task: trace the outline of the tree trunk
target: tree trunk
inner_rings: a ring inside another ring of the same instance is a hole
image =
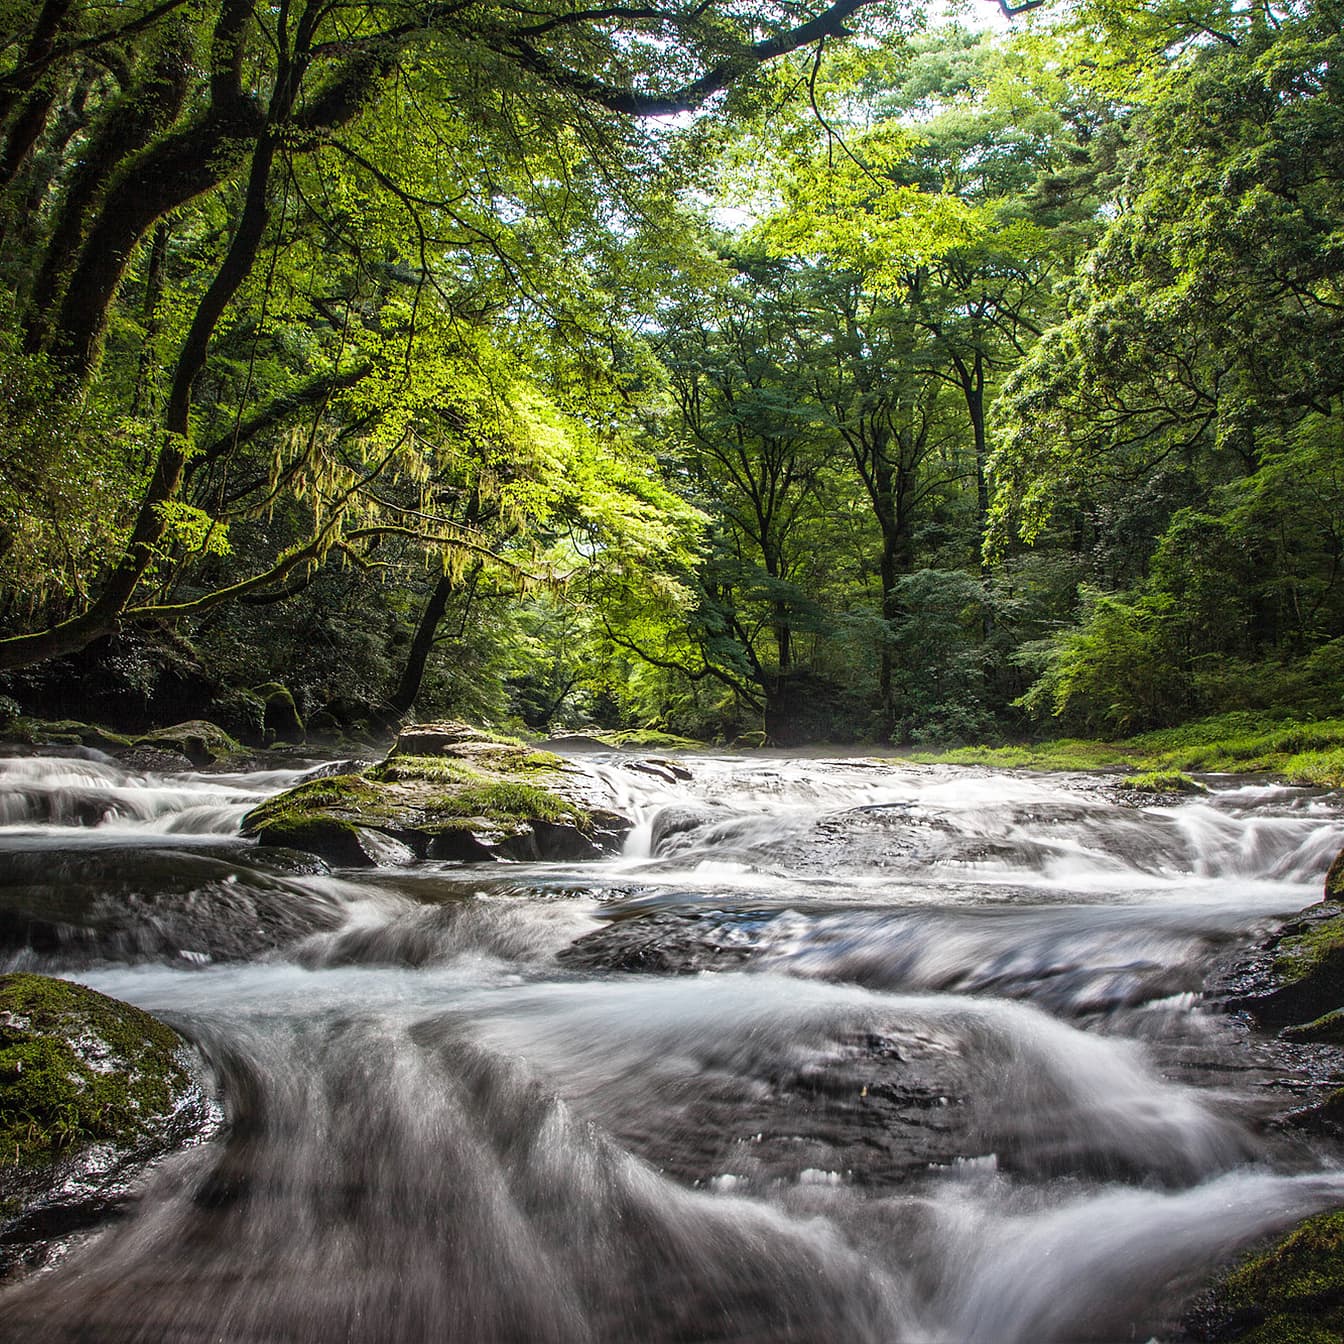
[[[445,573],[435,584],[418,622],[398,684],[387,700],[387,720],[391,724],[409,713],[419,695],[429,655],[432,651],[439,626],[457,586],[453,578]]]

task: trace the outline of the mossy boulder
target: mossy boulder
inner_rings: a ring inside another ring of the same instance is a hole
[[[261,701],[263,709],[263,731],[264,745],[269,746],[276,742],[297,743],[304,741],[306,737],[305,725],[292,694],[285,686],[279,683],[269,682],[253,688],[252,694]]]
[[[240,743],[217,725],[206,720],[193,720],[144,733],[133,742],[133,748],[175,752],[187,758],[193,766],[202,767],[218,763],[243,752]]]
[[[208,1133],[220,1124],[220,1113],[206,1091],[191,1047],[174,1030],[143,1011],[78,984],[33,974],[0,975],[0,1269],[22,1260],[49,1239],[90,1224],[115,1210],[126,1198],[129,1184],[147,1162]]]
[[[596,857],[616,846],[630,822],[593,804],[585,775],[557,755],[496,738],[461,723],[416,725],[403,730],[386,760],[364,770],[309,781],[262,804],[244,818],[244,834],[255,835],[261,843],[308,850],[343,866],[373,866],[425,858],[465,860]]]
[[[17,716],[10,719],[0,731],[0,740],[36,747],[88,747],[107,751],[123,749],[131,744],[132,738],[97,725],[69,719],[45,720]]]
[[[1253,1344],[1337,1344],[1344,1336],[1344,1211],[1310,1218],[1266,1251],[1248,1259],[1226,1276],[1201,1302],[1188,1325],[1195,1339]]]

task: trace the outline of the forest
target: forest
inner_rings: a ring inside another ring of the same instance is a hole
[[[1321,752],[1315,778],[1343,777],[1344,503],[1344,17],[1333,0],[1057,0],[926,13],[902,0],[674,0],[583,8],[553,0],[2,0],[0,33],[0,718],[70,716],[129,727],[204,717],[247,739],[281,691],[312,734],[377,734],[415,714],[540,731],[649,728],[724,743],[874,742],[937,748],[1075,736],[1109,739],[1200,722],[1286,724]]]

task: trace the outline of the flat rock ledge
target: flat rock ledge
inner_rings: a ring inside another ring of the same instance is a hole
[[[260,844],[309,851],[341,867],[397,866],[425,859],[477,861],[597,858],[618,849],[631,821],[601,805],[590,775],[562,757],[515,742],[499,740],[459,722],[412,725],[401,732],[386,759],[368,768],[311,780],[264,803],[244,817],[243,834],[255,836]]]
[[[60,1253],[63,1240],[120,1213],[134,1197],[134,1184],[153,1160],[214,1135],[224,1123],[195,1050],[175,1030],[139,1009],[69,981],[22,973],[0,976],[0,1276],[39,1267]]]

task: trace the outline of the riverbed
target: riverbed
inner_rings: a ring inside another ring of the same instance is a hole
[[[1344,1206],[1344,1171],[1332,1146],[1270,1121],[1289,1107],[1297,1081],[1240,1020],[1208,1002],[1209,978],[1319,894],[1325,868],[1344,844],[1344,803],[1338,795],[1223,779],[1207,795],[1145,804],[1097,778],[911,766],[896,761],[693,756],[648,761],[598,752],[573,758],[611,805],[637,821],[623,852],[596,863],[451,863],[328,873],[236,838],[245,811],[303,775],[295,769],[235,776],[134,774],[106,758],[0,761],[0,919],[5,967],[68,975],[164,1017],[199,1046],[229,1120],[224,1136],[158,1164],[120,1221],[74,1240],[56,1266],[0,1291],[0,1336],[31,1341],[295,1341],[859,1341],[952,1344],[1174,1338],[1191,1295],[1237,1251],[1322,1209]]]

